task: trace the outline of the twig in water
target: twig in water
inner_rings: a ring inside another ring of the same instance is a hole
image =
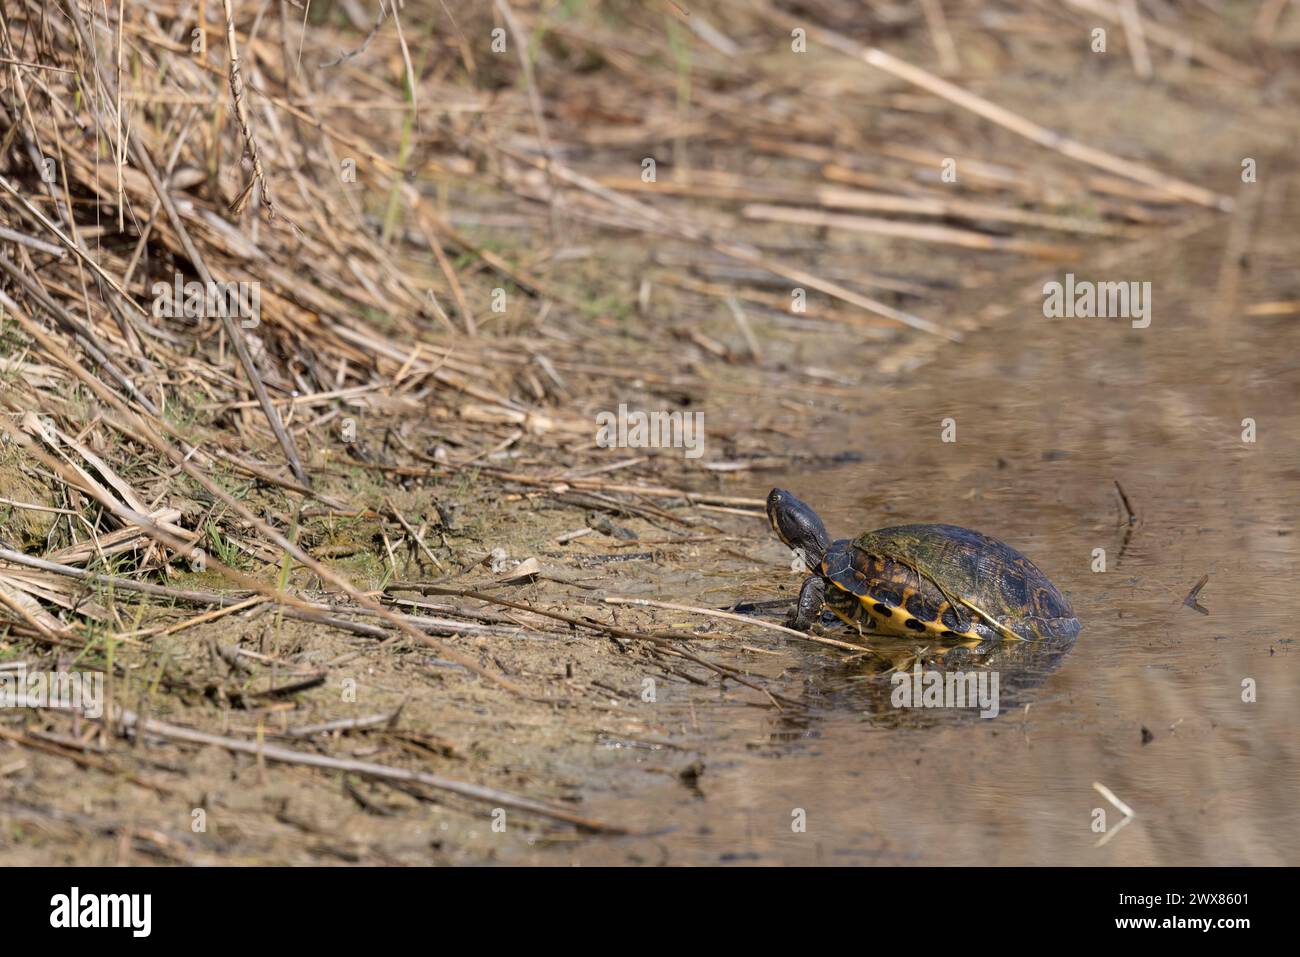
[[[1209,615],[1209,610],[1200,604],[1197,599],[1201,591],[1208,581],[1209,577],[1208,573],[1201,577],[1199,581],[1194,585],[1184,600],[1183,604],[1204,615]]]
[[[1127,524],[1133,525],[1138,523],[1138,516],[1133,508],[1125,491],[1118,480],[1114,480],[1114,484],[1119,495],[1127,516]]]

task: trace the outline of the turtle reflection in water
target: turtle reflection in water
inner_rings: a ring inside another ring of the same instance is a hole
[[[806,632],[827,610],[873,640],[871,650],[854,657],[869,674],[905,671],[917,666],[947,670],[963,666],[1006,669],[1018,678],[1045,677],[1068,651],[1082,628],[1067,599],[1031,561],[1010,546],[980,533],[953,525],[903,525],[864,533],[855,539],[832,541],[814,509],[783,489],[772,489],[766,503],[771,526],[783,543],[800,555],[811,574],[804,582],[788,626]]]

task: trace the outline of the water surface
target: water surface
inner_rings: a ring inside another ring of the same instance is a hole
[[[660,773],[591,801],[594,809],[659,835],[587,845],[575,859],[685,863],[1150,864],[1300,864],[1300,737],[1296,511],[1300,461],[1300,380],[1295,355],[1300,317],[1247,317],[1250,303],[1296,297],[1293,239],[1268,224],[1296,220],[1293,208],[1262,219],[1234,299],[1221,299],[1223,236],[1216,228],[1174,243],[1141,247],[1074,268],[1079,275],[1153,282],[1153,323],[1139,330],[1122,320],[1043,319],[1040,289],[1053,272],[978,293],[969,307],[1002,302],[1007,315],[899,380],[872,375],[871,345],[862,345],[860,398],[826,415],[806,437],[806,451],[859,453],[861,461],[827,470],[756,475],[739,494],[764,495],[773,484],[789,488],[819,509],[834,537],[907,521],[963,524],[1005,540],[1028,555],[1070,596],[1085,629],[1070,653],[1004,694],[1003,714],[989,721],[951,710],[908,723],[881,716],[879,683],[818,648],[789,646],[775,663],[721,647],[709,653],[786,679],[788,691],[812,705],[807,715],[781,715],[722,696],[671,716],[681,745],[701,748],[706,767],[693,788]],[[678,599],[706,604],[797,592],[785,550],[756,522],[753,554],[771,563],[736,582],[734,569],[674,581]],[[1123,816],[1093,788],[1101,782],[1136,812],[1136,819],[1099,848],[1095,809],[1104,809],[1111,829]],[[1120,481],[1141,521],[1128,524],[1114,482]],[[1190,590],[1206,574],[1201,613],[1183,603]],[[957,442],[940,441],[944,418],[956,422]],[[1254,421],[1255,441],[1243,441],[1246,418]],[[1099,548],[1105,551],[1105,572],[1093,571]],[[1243,688],[1254,684],[1256,701],[1243,701]],[[802,809],[807,830],[792,829]]]

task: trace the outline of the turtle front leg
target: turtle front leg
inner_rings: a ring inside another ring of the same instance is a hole
[[[814,621],[820,617],[825,601],[825,581],[821,576],[814,575],[807,578],[802,585],[795,608],[787,623],[787,627],[800,631],[808,631]]]

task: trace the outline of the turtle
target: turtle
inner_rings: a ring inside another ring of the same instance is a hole
[[[1003,542],[967,528],[943,524],[900,525],[867,532],[855,539],[832,541],[815,511],[788,491],[774,487],[767,497],[767,514],[772,527],[783,543],[800,554],[811,575],[804,581],[788,627],[805,632],[827,609],[847,623],[886,635],[930,639],[954,639],[984,644],[1000,640],[1074,639],[1082,628],[1067,598],[1029,559]]]

